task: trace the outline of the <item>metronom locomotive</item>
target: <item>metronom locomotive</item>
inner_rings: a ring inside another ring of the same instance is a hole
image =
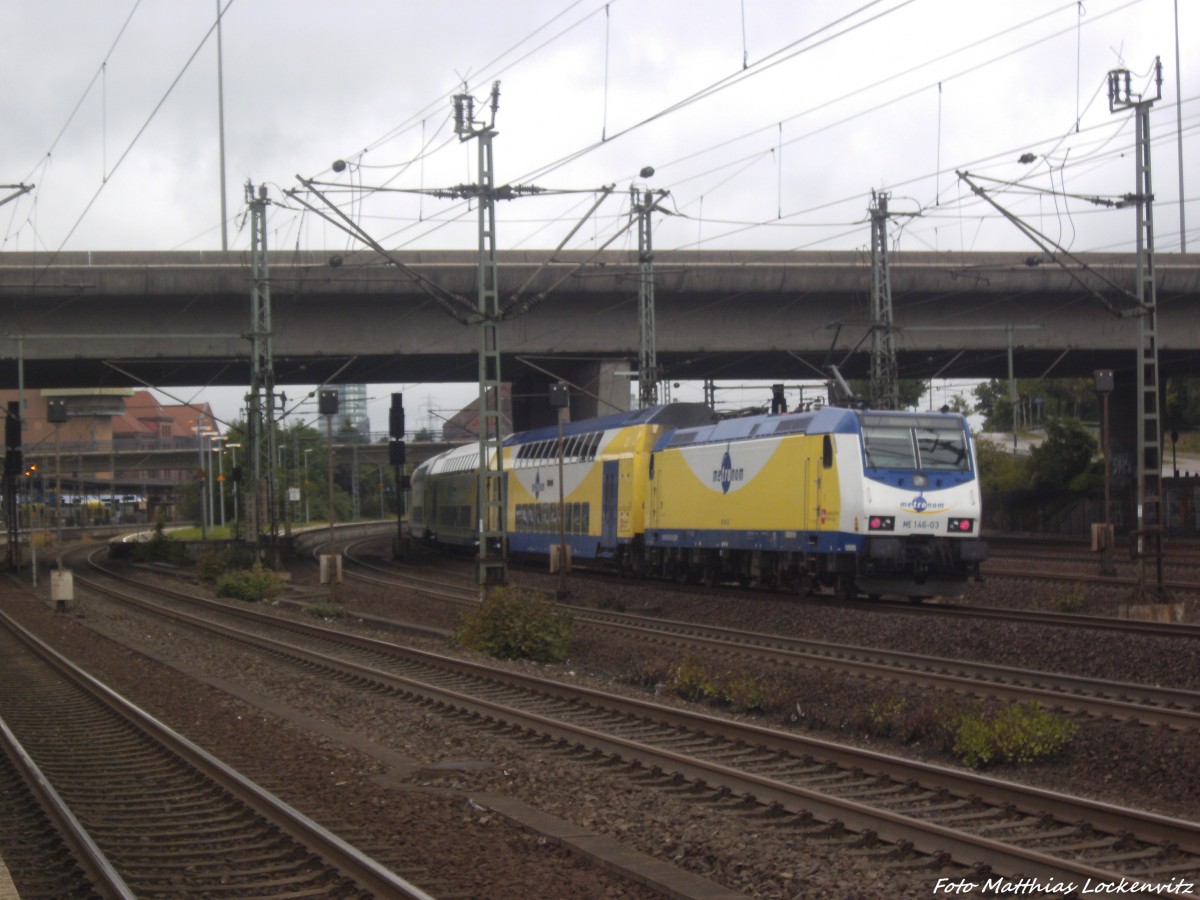
[[[832,589],[839,596],[897,594],[917,600],[934,596],[960,596],[988,553],[980,534],[980,491],[973,444],[966,420],[959,414],[860,410],[828,406],[812,411],[721,419],[701,404],[670,404],[564,425],[562,441],[562,518],[566,541],[575,560],[603,561],[624,573],[714,584],[727,581],[798,590]],[[559,542],[559,440],[556,426],[511,435],[503,444],[509,553],[518,557],[546,557]],[[476,507],[478,447],[468,444],[423,462],[414,473],[410,526],[413,535],[441,546],[471,548],[478,542]]]

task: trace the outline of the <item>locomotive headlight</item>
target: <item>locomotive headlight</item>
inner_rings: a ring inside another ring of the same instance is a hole
[[[894,530],[895,517],[891,516],[871,516],[868,523],[869,531],[873,532],[880,531],[884,531],[889,532]]]
[[[947,528],[950,533],[968,533],[972,531],[974,527],[975,520],[970,518],[950,518],[948,522]]]

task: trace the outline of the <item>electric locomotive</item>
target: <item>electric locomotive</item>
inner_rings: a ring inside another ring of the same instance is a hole
[[[641,570],[683,580],[755,582],[774,587],[833,588],[839,596],[901,594],[917,600],[934,595],[959,596],[988,552],[980,537],[980,493],[969,427],[962,415],[873,411],[826,407],[813,412],[729,419],[707,427],[680,429],[661,437],[651,456],[649,501],[642,545],[638,550]]]

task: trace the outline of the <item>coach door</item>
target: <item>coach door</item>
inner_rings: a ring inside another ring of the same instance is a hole
[[[618,505],[619,489],[619,461],[605,461],[603,465],[602,490],[601,546],[609,551],[615,549],[617,542]]]

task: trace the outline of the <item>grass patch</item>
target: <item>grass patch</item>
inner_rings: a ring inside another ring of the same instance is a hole
[[[224,526],[216,525],[207,528],[207,540],[228,540],[235,537],[233,526],[229,525]],[[187,541],[198,541],[204,539],[204,530],[198,527],[174,529],[172,533],[177,539]]]
[[[325,620],[331,620],[340,618],[346,615],[345,611],[339,604],[325,603],[319,603],[305,607],[305,611],[308,615]]]

